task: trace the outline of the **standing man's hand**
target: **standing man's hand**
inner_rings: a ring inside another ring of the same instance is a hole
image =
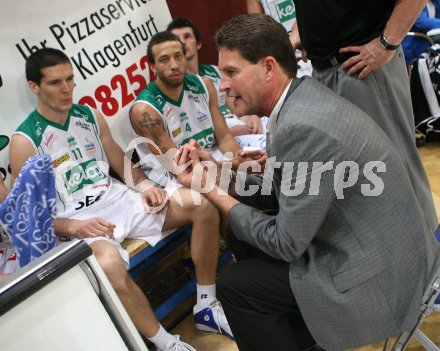
[[[373,71],[383,66],[392,59],[396,51],[394,50],[387,50],[381,45],[379,37],[378,37],[363,45],[359,46],[350,46],[339,49],[339,53],[357,52],[358,54],[348,59],[342,64],[342,68],[347,71],[348,75],[352,75],[359,72],[358,77],[360,79],[364,79]]]

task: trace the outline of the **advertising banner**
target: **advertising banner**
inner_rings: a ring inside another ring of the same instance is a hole
[[[74,103],[87,104],[101,111],[109,124],[115,139],[124,149],[132,137],[131,127],[128,121],[128,109],[135,98],[148,83],[152,76],[146,55],[146,49],[150,38],[156,33],[165,29],[171,18],[166,0],[98,0],[92,1],[80,0],[68,2],[49,0],[32,1],[28,0],[2,2],[0,38],[1,53],[0,62],[0,170],[8,179],[5,183],[9,184],[9,146],[11,134],[36,106],[37,102],[35,95],[29,90],[25,75],[25,59],[34,51],[43,47],[52,47],[64,51],[71,60],[74,71],[76,86],[74,96]]]

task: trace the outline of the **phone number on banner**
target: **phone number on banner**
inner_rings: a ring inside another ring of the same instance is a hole
[[[101,85],[96,88],[94,93],[94,97],[90,96],[84,96],[79,100],[78,104],[86,104],[94,108],[99,110],[108,117],[116,115],[119,110],[134,101],[134,100],[147,85],[147,81],[142,72],[149,68],[149,77],[153,77],[153,73],[148,64],[148,60],[147,56],[143,56],[140,61],[138,66],[137,62],[125,69],[126,75],[118,74],[112,78],[109,85]],[[121,104],[114,96],[114,92],[116,92],[119,91],[121,95]],[[134,84],[137,84],[137,88],[132,92],[131,91]]]

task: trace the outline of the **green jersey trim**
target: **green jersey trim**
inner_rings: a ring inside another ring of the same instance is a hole
[[[31,140],[36,150],[41,143],[42,142],[43,134],[47,127],[50,126],[66,131],[70,123],[70,119],[71,109],[69,112],[67,119],[63,125],[58,123],[53,122],[47,119],[36,110],[32,111],[23,123],[16,129],[16,133],[27,136],[27,138]]]
[[[172,99],[162,92],[156,82],[152,82],[148,84],[146,89],[140,93],[136,100],[137,101],[148,101],[154,105],[154,107],[163,113],[163,108],[166,102],[168,102],[175,106],[179,107],[181,106],[185,91],[190,91],[195,94],[205,94],[206,90],[201,77],[197,76],[198,75],[185,74],[182,90],[177,101]]]
[[[65,120],[64,124],[60,124],[49,120],[42,115],[40,113],[37,109],[33,112],[38,116],[39,119],[43,120],[47,127],[47,125],[49,125],[61,130],[66,131],[68,131],[67,130],[69,126],[71,117],[73,106],[69,111],[66,121]]]
[[[219,79],[221,79],[221,76],[216,66],[204,64],[199,64],[198,67],[200,76],[206,76],[210,78]]]
[[[89,107],[81,105],[73,104],[68,113],[68,116],[64,124],[60,124],[49,120],[42,115],[37,109],[30,113],[26,119],[20,124],[15,133],[27,136],[27,138],[31,140],[34,146],[36,151],[42,140],[44,131],[49,126],[65,131],[67,131],[70,124],[71,116],[79,117],[84,119],[91,123],[99,134],[99,129],[96,123],[94,112]]]

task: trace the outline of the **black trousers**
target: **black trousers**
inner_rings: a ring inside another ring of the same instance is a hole
[[[260,250],[242,241],[238,240],[229,227],[228,236],[228,243],[237,261],[234,265],[225,268],[220,275],[217,284],[217,295],[222,305],[240,351],[263,351],[267,350],[288,351],[306,350],[314,347],[316,343],[308,330],[300,312],[289,282],[289,263],[272,258]]]

